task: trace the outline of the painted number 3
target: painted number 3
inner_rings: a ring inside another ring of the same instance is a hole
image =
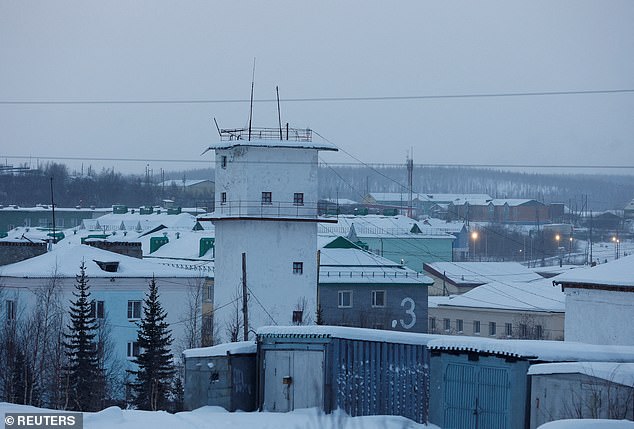
[[[401,326],[405,329],[411,329],[415,325],[416,321],[416,316],[414,311],[415,309],[415,301],[411,298],[407,297],[402,300],[401,306],[405,308],[405,313],[411,317],[411,319],[408,324],[401,318],[400,321]],[[409,304],[409,308],[405,307]]]

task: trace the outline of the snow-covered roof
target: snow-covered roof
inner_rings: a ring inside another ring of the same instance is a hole
[[[352,248],[321,248],[319,284],[327,283],[393,284],[398,285],[407,284],[427,286],[434,284],[432,279],[387,259],[364,250]]]
[[[428,296],[428,308],[435,308],[442,304],[444,304],[448,302],[451,298],[451,296],[435,296],[432,295]]]
[[[563,363],[557,363],[539,364],[531,366],[528,372],[529,375],[571,374],[581,374],[628,386],[634,386],[634,363],[596,362],[567,362]]]
[[[476,200],[490,200],[493,198],[487,194],[445,194],[441,193],[439,194],[419,194],[419,199],[428,201],[443,202],[449,203],[450,202],[459,201],[463,204],[466,200],[470,202]]]
[[[133,230],[146,232],[161,226],[174,229],[192,229],[196,222],[196,217],[188,213],[172,214],[168,214],[166,209],[162,209],[161,213],[141,214],[139,210],[135,210],[135,214],[130,212],[122,214],[107,214],[96,219],[84,220],[83,223],[86,229],[105,229],[106,231],[117,230]],[[92,224],[98,222],[99,228]]]
[[[409,217],[400,215],[394,216],[370,215],[361,216],[347,215],[341,215],[337,217],[338,224],[319,224],[319,233],[332,233],[346,236],[353,224],[356,234],[359,238],[368,237],[399,238],[438,238],[453,239],[454,237],[442,229],[425,225],[417,222]],[[411,230],[415,225],[420,229],[421,233],[412,233]]]
[[[551,280],[543,279],[531,282],[492,282],[477,287],[463,294],[452,296],[442,302],[438,303],[439,307],[445,306],[513,310],[548,312],[565,312],[565,295],[560,288],[553,285]]]
[[[44,212],[51,213],[51,209],[50,205],[40,205],[33,207],[22,207],[15,205],[7,205],[9,206],[0,205],[0,211],[13,211],[36,212]],[[103,213],[107,213],[112,211],[112,208],[79,207],[58,207],[56,204],[55,211],[58,212],[80,212]]]
[[[485,338],[461,336],[440,335],[428,342],[428,347],[432,350],[438,350],[472,352],[485,353],[548,362],[562,362],[566,361],[581,362],[585,361],[604,362],[634,362],[634,346],[608,345],[597,345],[565,341],[523,340]]]
[[[172,180],[167,180],[163,182],[160,182],[157,186],[161,187],[162,186],[168,187],[173,185],[174,186],[178,186],[187,187],[195,185],[206,182],[215,183],[211,180],[207,179],[170,179]]]
[[[338,148],[332,144],[325,141],[305,141],[283,140],[258,140],[260,139],[244,140],[240,140],[220,141],[209,146],[206,151],[213,150],[218,150],[241,146],[267,148],[307,149],[338,151]]]
[[[354,205],[359,204],[359,203],[353,200],[344,198],[326,198],[322,200],[331,203],[341,205]]]
[[[563,274],[555,279],[557,284],[563,284],[565,288],[574,287],[575,284],[626,287],[634,287],[634,255],[630,255],[610,262],[592,267],[582,268]]]
[[[160,264],[103,250],[86,245],[76,245],[56,245],[53,250],[44,254],[19,262],[0,267],[0,276],[5,277],[30,278],[50,278],[54,272],[56,276],[63,278],[74,278],[78,274],[81,263],[85,261],[87,277],[125,278],[130,277],[200,277],[200,272],[196,270],[188,270],[165,266]],[[119,263],[116,272],[104,271],[96,261],[107,263]]]
[[[534,199],[494,199],[490,202],[495,206],[502,206],[506,204],[506,205],[511,206],[519,206],[528,203],[534,202],[540,205],[544,204]]]
[[[517,262],[435,262],[433,263],[424,264],[425,271],[441,276],[444,274],[448,280],[457,285],[476,285],[494,282],[527,282],[542,279],[540,275]]]
[[[440,219],[434,218],[427,218],[423,220],[418,222],[419,227],[428,226],[435,229],[451,233],[458,233],[462,231],[465,226],[465,222],[455,221],[448,221]]]
[[[598,419],[564,419],[560,420],[551,421],[539,426],[537,429],[634,429],[634,422],[626,420]]]
[[[183,355],[187,358],[202,357],[206,357],[225,356],[229,354],[233,355],[240,354],[247,354],[256,353],[257,349],[256,341],[243,341],[241,342],[236,342],[221,344],[209,347],[188,349],[183,351]]]
[[[257,329],[257,337],[314,338],[333,338],[359,340],[392,343],[397,343],[417,345],[425,345],[430,341],[440,336],[437,335],[371,329],[320,325],[313,325],[309,326],[267,326]]]

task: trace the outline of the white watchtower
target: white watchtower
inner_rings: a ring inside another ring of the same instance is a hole
[[[301,319],[305,323],[315,319],[317,288],[317,222],[337,221],[318,217],[318,150],[337,151],[336,147],[328,143],[314,143],[310,129],[289,129],[287,124],[286,128],[219,129],[220,141],[208,148],[215,150],[215,212],[211,219],[215,225],[216,245],[214,297],[215,321],[219,331],[224,338],[228,326],[235,323],[237,308],[242,308],[242,253],[246,254],[249,329],[272,324],[289,325]]]

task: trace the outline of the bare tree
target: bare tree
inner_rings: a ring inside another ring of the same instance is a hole
[[[231,317],[226,324],[226,333],[228,338],[230,342],[235,342],[240,341],[240,335],[243,329],[244,324],[242,315],[241,300],[241,295],[235,294],[233,298]]]

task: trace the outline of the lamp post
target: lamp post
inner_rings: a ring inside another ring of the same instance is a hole
[[[562,263],[562,259],[561,255],[560,246],[559,247],[561,237],[560,234],[556,234],[555,237],[557,248],[556,254],[559,256],[559,264],[561,267]]]
[[[476,241],[478,237],[478,233],[477,231],[473,231],[471,234],[471,237],[473,241],[473,260],[475,260],[476,252]]]

